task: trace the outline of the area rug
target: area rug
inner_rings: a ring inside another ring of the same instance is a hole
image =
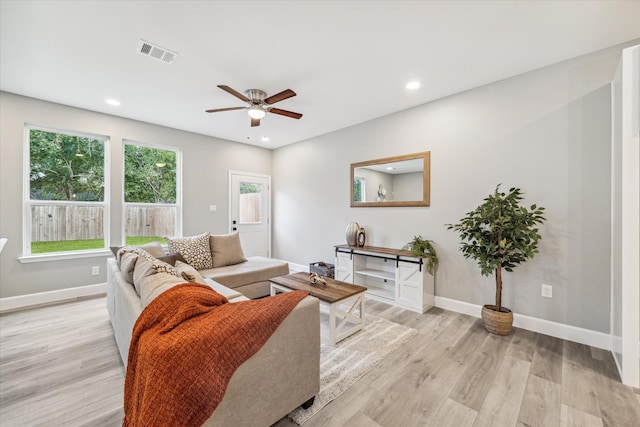
[[[369,371],[381,362],[384,358],[410,340],[417,332],[416,330],[376,316],[366,315],[364,329],[333,346],[322,344],[320,362],[320,392],[316,395],[314,403],[309,409],[298,408],[288,415],[296,424],[301,425],[325,406],[352,386]]]

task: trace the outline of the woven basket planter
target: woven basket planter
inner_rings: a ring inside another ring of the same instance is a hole
[[[496,305],[484,305],[482,309],[481,316],[484,323],[485,329],[491,333],[498,335],[507,335],[510,333],[513,321],[513,313],[509,309],[502,307],[500,312],[496,311]]]

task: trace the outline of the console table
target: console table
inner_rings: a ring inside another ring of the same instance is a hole
[[[374,299],[402,307],[420,313],[426,312],[434,303],[434,277],[426,271],[425,263],[423,258],[414,256],[408,251],[380,247],[366,246],[361,247],[345,245],[335,245],[335,279],[345,282],[360,285],[367,287],[366,295]]]

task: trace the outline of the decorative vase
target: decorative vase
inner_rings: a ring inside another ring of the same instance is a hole
[[[358,232],[357,235],[357,246],[362,247],[364,247],[366,238],[366,232],[364,228],[362,227],[360,227]]]
[[[360,228],[358,223],[356,222],[351,222],[347,227],[345,231],[345,235],[347,244],[350,246],[355,246],[357,245],[357,241],[358,233]]]
[[[495,305],[484,305],[481,314],[485,328],[489,332],[498,335],[507,335],[510,333],[513,321],[513,315],[512,311],[504,307],[498,312]]]

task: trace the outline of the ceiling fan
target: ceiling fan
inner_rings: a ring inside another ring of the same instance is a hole
[[[258,89],[250,89],[246,90],[244,95],[225,85],[218,85],[219,88],[249,104],[247,107],[232,107],[206,110],[207,113],[246,109],[251,119],[251,127],[260,126],[260,119],[264,118],[267,112],[284,116],[296,119],[300,119],[302,114],[267,106],[297,95],[291,88],[266,98],[267,94],[263,91]]]

